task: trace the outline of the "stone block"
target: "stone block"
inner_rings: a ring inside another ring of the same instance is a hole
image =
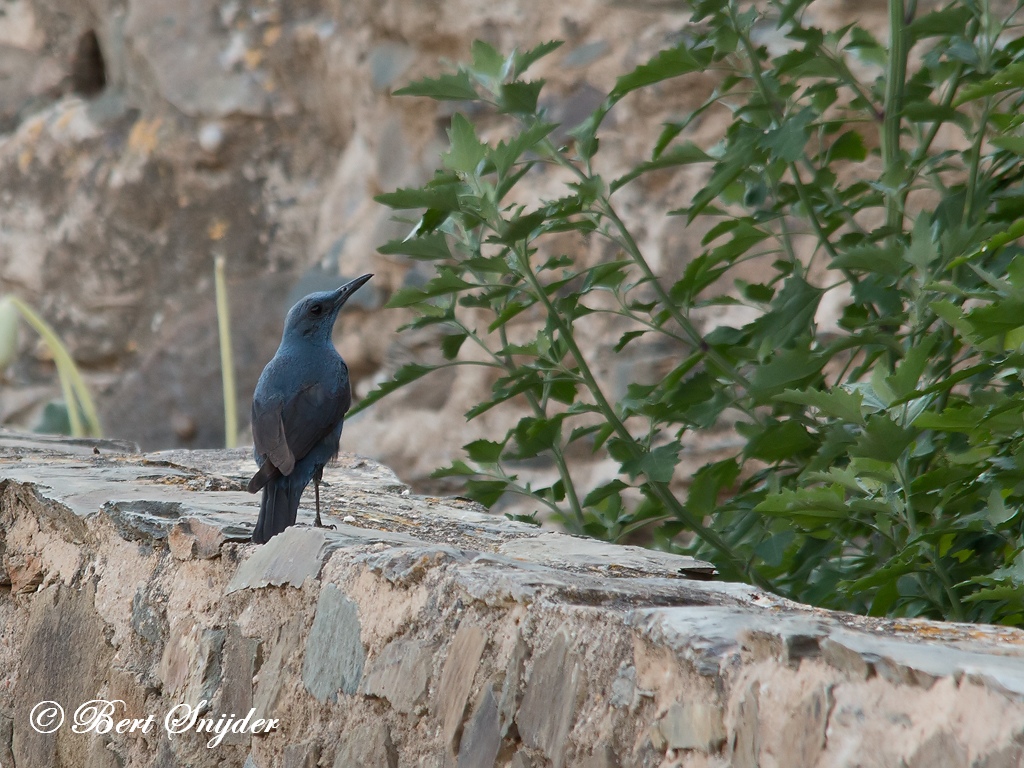
[[[283,757],[283,768],[318,768],[320,756],[320,745],[315,741],[307,741],[302,743],[289,745],[285,747]]]
[[[582,759],[581,768],[621,768],[622,764],[618,758],[614,749],[611,744],[605,742],[595,746],[591,754]]]
[[[516,717],[516,722],[523,741],[526,745],[543,751],[555,768],[560,768],[565,764],[567,739],[574,720],[577,695],[582,676],[579,663],[571,649],[568,634],[564,629],[555,634],[549,647],[538,654],[529,672],[526,689]]]
[[[344,735],[341,746],[333,763],[333,768],[398,768],[398,754],[387,726],[382,723],[376,722],[359,726],[347,731]]]
[[[463,620],[460,624],[449,648],[441,675],[433,714],[441,720],[444,743],[451,748],[462,724],[465,711],[475,674],[486,643],[486,635],[481,627],[467,620]]]
[[[257,717],[276,717],[282,691],[286,683],[294,674],[295,660],[303,642],[301,617],[294,616],[279,627],[266,653],[266,657],[255,678],[254,701]]]
[[[757,768],[760,747],[758,699],[759,691],[759,684],[755,682],[747,687],[736,709],[735,718],[729,744],[729,757],[733,768]]]
[[[961,742],[951,733],[947,731],[937,731],[922,742],[913,753],[906,763],[907,768],[960,768],[969,765],[967,750]]]
[[[826,746],[826,734],[833,703],[833,699],[830,686],[823,686],[805,697],[794,709],[783,730],[780,742],[779,762],[793,768],[815,768]]]
[[[166,689],[173,695],[181,694],[184,701],[194,705],[203,700],[210,702],[221,681],[221,654],[224,638],[223,630],[203,629],[191,622],[172,628],[160,661],[158,674]]]
[[[202,520],[187,518],[180,521],[171,528],[168,535],[168,543],[172,556],[180,560],[194,559],[211,559],[219,556],[221,547],[226,541],[225,531],[222,526],[212,524]]]
[[[529,655],[529,647],[521,633],[517,633],[515,644],[506,666],[506,670],[499,701],[499,715],[502,725],[501,735],[504,739],[513,723],[521,701],[520,685],[524,677],[526,660]]]
[[[240,718],[245,716],[253,705],[253,681],[259,649],[259,641],[254,638],[245,637],[236,623],[232,622],[226,629],[223,646],[222,663],[223,682],[214,711],[233,715]],[[243,733],[227,733],[221,744],[232,745],[248,743],[251,735]]]
[[[95,590],[90,581],[81,588],[75,589],[60,585],[43,590],[36,598],[29,613],[23,641],[19,654],[19,672],[13,691],[14,709],[12,741],[13,764],[20,766],[55,766],[59,763],[85,765],[89,762],[89,740],[81,738],[66,726],[49,733],[41,733],[30,726],[30,713],[41,700],[53,701],[63,707],[68,716],[82,703],[96,698],[110,672],[113,650],[107,642],[104,622],[95,611]]]
[[[498,707],[491,685],[486,685],[475,710],[464,730],[458,753],[457,768],[493,768],[501,745],[501,724],[499,718]]]
[[[306,640],[302,674],[303,683],[308,691],[321,702],[337,700],[338,693],[355,694],[362,677],[365,654],[361,639],[361,631],[357,605],[333,584],[326,584],[321,590],[312,627]]]
[[[425,696],[432,662],[433,650],[423,642],[396,640],[388,644],[379,655],[368,663],[362,690],[365,694],[387,699],[395,710],[404,714],[412,713]]]
[[[666,746],[670,749],[698,750],[705,753],[710,753],[718,750],[726,738],[722,712],[720,708],[703,701],[675,702],[660,720],[658,726]]]
[[[268,586],[285,586],[300,587],[307,578],[314,578],[319,574],[325,554],[326,535],[322,529],[294,526],[275,536],[267,543],[256,548],[252,554],[235,572],[226,590],[228,594],[244,589],[260,588]]]

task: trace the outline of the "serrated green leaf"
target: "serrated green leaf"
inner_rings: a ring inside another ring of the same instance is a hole
[[[382,254],[389,255],[405,255],[413,258],[427,260],[450,259],[451,255],[446,236],[437,232],[401,240],[392,240],[379,247],[378,251]]]
[[[997,147],[1008,151],[1019,156],[1024,156],[1024,137],[1004,135],[990,139],[991,144]]]
[[[913,440],[917,433],[916,429],[901,426],[884,414],[874,414],[867,418],[866,427],[850,451],[851,456],[860,456],[884,462],[896,462]]]
[[[771,495],[755,506],[754,511],[762,514],[783,516],[819,524],[829,520],[841,520],[849,517],[849,511],[845,501],[843,487],[837,483],[825,488],[805,488],[794,490],[785,489]]]
[[[965,5],[953,5],[943,9],[927,13],[913,20],[907,27],[907,33],[911,41],[915,41],[932,36],[947,36],[962,35],[973,15],[972,10]]]
[[[451,182],[430,184],[420,188],[412,189],[399,189],[393,192],[379,194],[374,197],[375,201],[394,209],[415,209],[419,208],[436,209],[444,211],[454,211],[459,210],[459,194],[466,189],[463,184],[453,179]]]
[[[743,173],[748,170],[751,160],[748,156],[749,148],[741,145],[730,148],[727,161],[717,163],[713,168],[711,177],[708,181],[695,196],[690,206],[684,210],[689,224],[709,206],[712,201],[716,198]]]
[[[501,77],[505,64],[505,59],[495,48],[485,42],[478,39],[473,41],[471,49],[473,63],[471,68],[476,72],[487,77],[496,79]]]
[[[899,246],[891,245],[867,245],[854,247],[842,252],[830,262],[830,268],[869,273],[876,273],[890,277],[899,277],[903,274],[905,267],[903,256],[903,251]]]
[[[495,442],[481,439],[469,443],[463,446],[470,460],[484,464],[493,464],[499,462],[504,447],[503,443]]]
[[[613,193],[631,181],[648,172],[666,168],[697,163],[710,162],[714,159],[691,142],[687,141],[663,152],[654,159],[637,165],[629,172],[612,181],[609,187],[611,193]]]
[[[754,548],[754,553],[767,564],[774,567],[779,567],[784,563],[787,549],[791,546],[796,539],[796,531],[786,530],[771,536]]]
[[[962,404],[958,404],[944,409],[940,412],[926,411],[918,416],[913,423],[914,427],[920,429],[931,429],[946,432],[959,432],[967,434],[975,432],[984,418],[986,409]]]
[[[415,363],[411,363],[402,366],[395,373],[392,379],[379,384],[377,388],[358,401],[349,412],[349,416],[352,416],[380,400],[387,395],[437,369],[437,366],[426,365]]]
[[[561,427],[565,415],[559,414],[549,418],[537,417],[523,417],[511,431],[510,435],[514,441],[515,447],[508,452],[509,458],[520,459],[530,459],[549,451],[560,443]]]
[[[487,508],[491,508],[504,494],[508,486],[507,481],[495,480],[480,480],[472,479],[467,481],[466,486],[466,495],[470,498],[478,502]]]
[[[622,334],[619,339],[613,350],[614,352],[618,353],[630,342],[644,335],[647,331],[629,331]]]
[[[860,392],[854,391],[848,391],[840,387],[835,387],[828,391],[815,389],[803,390],[786,389],[773,399],[811,406],[818,409],[824,415],[852,424],[863,424],[864,420],[861,410],[862,396]]]
[[[620,494],[620,492],[630,486],[618,479],[613,480],[596,488],[587,494],[582,503],[584,507],[591,507],[600,503],[609,497]]]
[[[524,153],[531,151],[557,127],[554,123],[535,122],[524,131],[517,134],[507,142],[503,141],[498,143],[497,147],[488,152],[488,157],[493,161],[500,176],[505,176],[514,164],[519,162]]]
[[[1000,69],[988,79],[979,83],[970,84],[961,90],[954,102],[954,106],[961,106],[968,102],[1007,91],[1024,87],[1024,61],[1018,61]]]
[[[751,323],[749,328],[757,340],[760,355],[788,347],[798,338],[808,336],[812,328],[814,317],[823,294],[822,290],[807,283],[800,275],[792,274],[785,282],[782,288],[771,303],[769,311]]]
[[[679,461],[680,443],[673,442],[646,452],[637,458],[629,458],[621,462],[622,471],[632,479],[642,474],[652,482],[667,483],[671,481],[675,468]]]
[[[808,141],[808,127],[815,118],[814,112],[809,108],[805,108],[796,114],[787,116],[778,127],[765,132],[760,144],[770,151],[773,156],[787,163],[794,162],[802,157]]]
[[[549,54],[563,45],[563,41],[552,40],[538,45],[524,52],[520,52],[516,51],[513,55],[514,66],[512,72],[513,77],[517,78],[529,68],[534,63],[538,60]]]
[[[758,400],[769,399],[788,385],[818,374],[826,362],[826,358],[816,354],[811,354],[807,349],[788,349],[780,351],[765,363],[756,368],[751,379],[751,392]]]
[[[547,220],[548,214],[546,209],[529,213],[519,213],[506,222],[498,237],[490,238],[489,242],[502,243],[510,246],[521,240],[530,238],[531,234]]]
[[[443,336],[441,340],[441,349],[443,357],[447,360],[454,360],[458,355],[460,349],[467,337],[467,333],[450,333]]]
[[[1007,298],[985,306],[977,307],[969,311],[966,316],[968,322],[981,339],[985,339],[993,337],[1001,337],[1024,326],[1024,299],[1016,298]]]
[[[625,268],[633,264],[631,260],[617,260],[616,261],[606,262],[587,269],[585,273],[585,277],[582,292],[586,292],[593,289],[602,289],[615,290],[619,288],[626,277]]]
[[[904,398],[917,390],[918,381],[927,367],[932,353],[936,346],[941,340],[941,334],[937,332],[931,334],[919,343],[912,345],[898,366],[894,374],[886,378],[886,382],[897,400]]]
[[[516,81],[504,84],[500,87],[498,95],[498,105],[501,112],[515,114],[536,112],[539,95],[545,83],[544,79],[531,82]]]
[[[711,49],[691,50],[684,41],[672,48],[663,50],[645,64],[639,66],[630,73],[619,77],[610,95],[613,100],[617,100],[634,90],[691,72],[701,71],[711,62]]]
[[[503,307],[494,320],[488,325],[488,332],[493,332],[502,327],[515,317],[536,303],[537,299],[531,296],[528,301],[511,300]]]
[[[456,113],[452,118],[451,127],[447,130],[450,141],[450,150],[442,155],[442,161],[445,167],[458,172],[467,173],[474,173],[486,154],[486,147],[477,137],[472,124],[461,113]]]
[[[843,133],[829,147],[828,154],[829,160],[848,160],[856,162],[863,162],[867,156],[867,150],[863,138],[859,132],[851,130]]]
[[[738,478],[741,470],[738,462],[733,457],[716,462],[704,465],[694,475],[689,488],[686,503],[689,510],[699,519],[713,514],[719,508],[719,500],[723,493],[731,489]]]
[[[816,443],[802,424],[793,420],[788,420],[758,427],[756,432],[747,442],[745,452],[747,456],[771,463],[787,460],[812,448]]]
[[[437,100],[477,100],[479,96],[467,72],[461,71],[454,74],[444,74],[437,78],[425,78],[393,92],[397,96],[420,96],[427,97]]]

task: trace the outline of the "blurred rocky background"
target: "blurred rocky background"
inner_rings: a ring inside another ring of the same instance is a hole
[[[393,290],[428,279],[427,266],[376,252],[376,247],[410,229],[371,199],[380,192],[423,182],[437,165],[452,110],[424,99],[391,97],[391,91],[468,56],[473,39],[485,39],[503,53],[559,38],[567,43],[532,73],[549,81],[541,98],[567,128],[590,113],[618,77],[686,34],[689,13],[681,3],[511,0],[498,4],[472,0],[164,0],[0,0],[0,293],[13,292],[33,305],[57,329],[94,391],[105,435],[137,441],[144,449],[222,446],[224,426],[213,278],[214,255],[226,257],[241,424],[247,425],[251,393],[260,370],[276,349],[285,311],[298,296],[369,271],[376,277],[348,303],[335,339],[350,367],[357,394],[364,394],[404,361],[439,355],[434,336],[395,335],[407,316],[382,307]],[[501,434],[519,416],[495,411],[468,425],[462,415],[491,383],[474,368],[427,377],[355,418],[344,434],[342,449],[378,458],[421,489],[428,472],[450,460],[472,438]],[[700,234],[661,214],[694,194],[705,170],[698,169],[647,176],[616,196],[650,262],[670,279],[697,250]],[[662,123],[701,103],[713,85],[689,80],[629,97],[609,116],[600,159],[611,171],[627,168],[648,154]],[[47,349],[24,329],[17,362],[6,370],[0,395],[0,423],[34,428],[61,391]],[[657,376],[679,351],[634,343],[621,355],[606,355],[619,336],[586,339],[613,398],[636,378]],[[697,467],[733,443],[729,432],[695,436],[685,466]],[[722,110],[696,124],[694,141],[713,144],[729,116]],[[885,13],[870,3],[851,8],[829,1],[818,10],[841,25],[844,14]]]

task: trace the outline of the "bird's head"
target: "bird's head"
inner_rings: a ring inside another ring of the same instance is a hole
[[[341,308],[352,294],[372,277],[370,273],[350,281],[333,291],[326,291],[309,294],[294,305],[288,313],[285,323],[284,336],[285,340],[302,338],[313,341],[326,341],[330,339],[334,323]]]

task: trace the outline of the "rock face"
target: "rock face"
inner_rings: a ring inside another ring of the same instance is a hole
[[[438,338],[393,333],[408,317],[380,309],[390,292],[425,279],[422,265],[374,252],[384,242],[409,231],[371,198],[380,192],[423,182],[438,164],[452,107],[390,94],[413,78],[436,74],[442,60],[465,60],[476,37],[506,52],[561,38],[566,46],[537,65],[535,77],[547,79],[543,102],[568,128],[594,108],[618,77],[686,34],[689,12],[658,2],[508,0],[500,4],[464,0],[442,2],[286,0],[81,0],[9,0],[0,19],[0,288],[15,291],[37,307],[62,335],[97,394],[106,434],[136,441],[146,449],[224,445],[213,279],[213,255],[225,256],[233,321],[240,423],[247,424],[249,396],[279,338],[285,310],[299,295],[369,271],[376,277],[345,307],[338,342],[360,395],[405,360],[438,358]],[[470,440],[501,434],[522,415],[498,409],[465,427],[463,415],[491,385],[476,369],[462,367],[423,379],[346,429],[345,448],[383,460],[404,478],[418,480],[456,456]],[[661,214],[692,197],[704,170],[646,177],[615,195],[652,265],[668,280],[683,267],[702,235]],[[705,83],[691,83],[622,102],[608,118],[599,161],[611,175],[647,156],[663,122],[684,114],[706,95]],[[679,351],[635,342],[622,354],[610,354],[619,334],[598,329],[582,340],[613,401],[638,377],[658,376]],[[51,365],[25,334],[23,357],[0,404],[0,423],[32,425],[46,400],[59,396]],[[714,434],[690,438],[680,476],[701,465],[729,438]],[[712,142],[728,114],[702,117],[698,142]],[[820,12],[837,16],[872,11],[823,1]],[[551,195],[553,180],[539,176],[537,194]],[[605,481],[608,467],[595,467],[598,479]]]
[[[595,555],[584,541],[493,518],[464,502],[414,496],[383,466],[347,455],[327,472],[326,506],[336,531],[296,526],[261,548],[245,543],[259,505],[241,489],[250,467],[241,451],[134,454],[106,441],[57,444],[0,432],[0,763],[6,766],[431,766],[797,766],[1014,766],[1024,758],[1024,632],[994,627],[867,619],[805,608],[741,585],[687,578],[707,567],[688,558],[660,556],[641,571],[631,548],[607,547]]]

